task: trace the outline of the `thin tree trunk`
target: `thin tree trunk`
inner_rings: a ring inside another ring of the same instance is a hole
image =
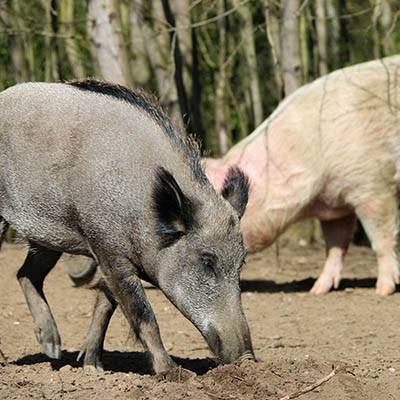
[[[59,6],[60,33],[65,36],[64,42],[65,44],[65,49],[74,77],[79,79],[86,76],[85,69],[82,61],[82,57],[76,38],[75,24],[74,13],[74,0],[61,0]]]
[[[228,150],[230,145],[230,141],[228,127],[226,105],[227,100],[226,97],[226,89],[227,81],[226,66],[227,40],[226,23],[226,19],[223,18],[218,21],[219,29],[219,35],[218,72],[216,76],[215,111],[215,122],[219,151],[220,155],[224,155]],[[219,16],[225,11],[225,0],[218,0],[217,6]]]
[[[174,73],[176,88],[178,96],[179,106],[185,126],[187,126],[190,132],[192,130],[190,116],[190,109],[188,97],[184,83],[183,74],[183,60],[180,48],[180,42],[178,34],[177,34],[175,18],[171,9],[169,0],[162,0],[162,2],[165,18],[168,25],[172,30],[170,34],[170,42],[171,54],[173,55]]]
[[[101,74],[103,78],[123,85],[128,85],[129,81],[127,67],[126,54],[124,55],[123,49],[122,36],[116,29],[117,14],[113,0],[89,0],[88,13],[88,17],[90,21],[90,26],[91,40],[94,46],[95,54]]]
[[[165,30],[168,25],[165,16],[162,1],[157,1],[152,3],[152,14],[158,26],[153,26],[153,31],[151,37],[154,37],[154,41],[147,41],[148,48],[148,52],[153,68],[155,67],[160,96],[162,103],[167,105],[168,110],[175,122],[182,126],[184,125],[183,119],[179,103],[178,94],[175,79],[175,67],[173,49],[170,42],[168,32]],[[150,49],[152,46],[155,50]]]
[[[335,0],[327,0],[326,5],[327,14],[327,18],[329,21],[329,30],[330,34],[329,46],[329,50],[331,65],[333,70],[339,68],[339,57],[340,49],[339,51],[340,43],[340,24]]]
[[[189,0],[171,0],[171,11],[173,12],[175,19],[176,34],[179,39],[179,48],[182,60],[183,68],[183,81],[185,88],[187,94],[191,93],[193,61],[193,46],[192,39],[191,16],[191,10]]]
[[[53,12],[54,14],[53,4],[52,0],[42,0],[42,4],[45,11],[46,30],[49,34],[45,38],[46,48],[47,50],[45,66],[45,81],[50,82],[59,80],[58,63],[57,48],[56,39],[51,35],[54,31],[53,28]]]
[[[315,4],[316,12],[316,25],[317,37],[318,53],[318,57],[319,75],[325,75],[328,73],[327,56],[327,34],[326,11],[325,6],[326,0],[316,0]]]
[[[11,60],[12,58],[15,74],[15,78],[17,82],[22,82],[31,80],[31,73],[29,64],[28,60],[26,56],[26,50],[24,45],[25,41],[25,33],[21,32],[25,29],[21,15],[22,11],[21,4],[21,0],[13,0],[11,3],[11,16],[9,20],[10,25],[18,31],[22,31],[15,33],[10,37],[11,47]],[[7,19],[6,13],[4,13],[4,18]]]
[[[142,15],[136,2],[131,2],[129,9],[130,31],[130,46],[133,57],[131,64],[132,76],[135,84],[142,86],[148,82],[150,78],[150,70],[148,62],[147,53],[145,44],[146,40],[152,40],[150,36],[145,36],[140,19]]]
[[[303,82],[308,82],[310,77],[310,54],[308,46],[308,32],[307,21],[308,23],[306,12],[309,10],[303,10],[300,16],[300,47],[302,64],[303,78]]]
[[[233,0],[234,7],[237,7],[243,21],[242,35],[244,35],[244,48],[249,75],[250,84],[250,88],[254,118],[254,125],[257,126],[263,121],[263,113],[257,67],[257,59],[255,45],[254,30],[251,12],[247,4],[241,5],[240,0]]]
[[[374,55],[376,59],[384,55],[388,55],[393,53],[394,49],[394,43],[392,38],[390,34],[388,34],[392,23],[392,12],[390,2],[387,0],[374,0],[374,9],[372,19],[373,30],[374,46]]]
[[[277,88],[278,94],[278,99],[281,99],[283,94],[282,70],[281,65],[281,52],[280,33],[279,8],[275,0],[264,0],[265,14],[267,36],[270,47],[273,60],[273,68],[275,83]]]
[[[283,74],[284,90],[286,96],[298,88],[302,84],[301,77],[302,77],[300,51],[299,30],[299,19],[298,12],[300,5],[300,0],[282,0],[282,10],[281,39],[282,48],[281,49]]]

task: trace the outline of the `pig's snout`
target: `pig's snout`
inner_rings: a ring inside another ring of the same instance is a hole
[[[236,325],[231,321],[225,326],[219,326],[213,325],[209,327],[206,337],[206,339],[211,350],[213,352],[220,362],[224,364],[236,362],[241,362],[245,360],[255,360],[249,329],[246,321],[245,320]]]

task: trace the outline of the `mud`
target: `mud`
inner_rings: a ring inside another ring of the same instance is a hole
[[[63,342],[63,356],[61,360],[52,362],[43,355],[34,337],[32,321],[15,275],[25,256],[25,248],[20,245],[4,245],[0,253],[0,348],[6,360],[0,354],[0,399],[215,399],[279,399],[313,384],[336,368],[338,373],[326,382],[298,398],[323,400],[340,399],[400,399],[400,355],[399,344],[400,320],[398,313],[400,306],[400,292],[387,298],[379,298],[374,293],[376,265],[372,251],[366,248],[352,247],[349,252],[340,289],[325,296],[315,297],[307,293],[321,269],[324,258],[324,248],[318,244],[306,247],[285,243],[249,257],[242,273],[243,303],[249,321],[258,362],[216,367],[200,334],[156,289],[146,285],[146,290],[157,316],[166,348],[181,367],[165,375],[151,376],[148,361],[139,344],[130,337],[128,324],[119,311],[113,318],[106,338],[104,359],[105,373],[100,375],[84,373],[76,358],[90,320],[94,297],[92,290],[74,288],[65,272],[68,264],[83,261],[65,257],[46,279],[45,291],[59,328]]]

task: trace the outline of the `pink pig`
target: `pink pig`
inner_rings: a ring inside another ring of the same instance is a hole
[[[338,288],[344,257],[352,237],[356,216],[361,220],[377,257],[378,265],[378,277],[375,290],[380,296],[393,293],[399,280],[399,271],[396,250],[396,243],[399,219],[398,206],[400,181],[400,55],[361,64],[335,71],[299,89],[283,101],[273,113],[249,136],[237,144],[221,159],[205,159],[204,164],[209,178],[218,191],[221,187],[230,166],[237,165],[249,176],[251,183],[250,200],[240,226],[249,251],[257,251],[270,245],[290,225],[299,220],[315,217],[320,219],[327,250],[327,258],[322,273],[310,291],[316,294],[326,293],[333,287]]]

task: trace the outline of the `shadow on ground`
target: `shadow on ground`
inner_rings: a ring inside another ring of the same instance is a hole
[[[242,292],[276,293],[281,292],[287,293],[302,292],[308,292],[312,287],[316,279],[312,278],[307,278],[307,279],[291,281],[292,282],[277,283],[272,280],[241,280],[241,288]],[[341,291],[350,288],[374,288],[376,283],[376,278],[365,278],[361,279],[342,279],[338,290]]]
[[[149,357],[145,352],[130,352],[108,351],[104,351],[103,356],[104,371],[121,372],[126,372],[136,373],[142,375],[152,373]],[[10,363],[19,366],[40,364],[50,362],[53,369],[58,370],[64,366],[68,365],[74,368],[78,368],[82,367],[82,362],[77,360],[78,352],[63,351],[61,360],[52,360],[42,353],[37,353],[32,355],[28,355],[18,359]],[[186,369],[196,373],[197,375],[201,375],[216,367],[216,363],[211,358],[195,359],[183,358],[172,356],[176,363]]]

